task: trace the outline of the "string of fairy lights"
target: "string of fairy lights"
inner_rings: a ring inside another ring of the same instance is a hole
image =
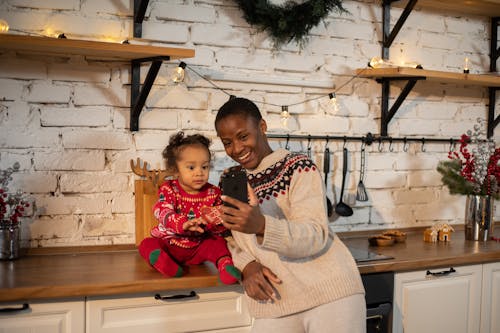
[[[305,100],[285,105],[276,104],[271,102],[259,101],[251,101],[258,104],[281,107],[280,117],[283,126],[287,128],[287,122],[290,117],[289,108],[294,106],[303,104],[323,98],[329,97],[328,98],[331,107],[334,113],[339,111],[339,105],[337,99],[337,92],[346,86],[355,79],[359,77],[364,71],[364,69],[352,76],[345,82],[333,91],[325,95],[321,95],[306,99]],[[192,67],[181,61],[174,71],[170,80],[176,84],[184,82],[186,70],[189,70],[210,84],[216,89],[226,94],[230,99],[236,97],[221,87]]]

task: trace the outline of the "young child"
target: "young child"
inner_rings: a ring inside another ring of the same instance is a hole
[[[146,261],[161,273],[173,277],[179,277],[183,275],[182,264],[200,264],[207,260],[214,263],[218,269],[220,281],[226,284],[234,284],[240,277],[240,272],[235,268],[223,234],[228,231],[217,219],[217,208],[222,204],[220,189],[208,182],[211,154],[209,149],[210,139],[198,134],[185,136],[182,131],[170,137],[169,143],[163,152],[167,167],[175,175],[174,179],[165,181],[159,188],[159,199],[153,208],[154,214],[159,223],[151,232],[152,237],[145,238],[139,246],[139,252]]]

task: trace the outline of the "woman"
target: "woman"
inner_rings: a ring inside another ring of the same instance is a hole
[[[242,271],[242,280],[251,314],[255,319],[252,332],[340,332],[351,333],[366,332],[364,291],[359,272],[349,251],[341,241],[330,232],[328,225],[325,191],[319,170],[305,155],[292,153],[283,149],[272,151],[266,136],[267,126],[255,104],[246,98],[232,98],[219,109],[215,122],[215,128],[228,156],[240,164],[246,171],[249,184],[249,204],[223,195],[222,200],[237,207],[223,207],[224,226],[232,232],[236,244],[230,247],[235,266]]]

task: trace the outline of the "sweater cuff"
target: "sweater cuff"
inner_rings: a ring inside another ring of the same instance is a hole
[[[242,252],[237,256],[233,256],[233,260],[236,267],[241,271],[251,262],[256,260],[254,257],[246,253]]]
[[[266,219],[265,229],[262,243],[259,245],[263,248],[270,250],[277,250],[281,248],[282,244],[283,236],[285,232],[284,227],[285,229],[285,223],[283,223],[279,220],[266,215],[265,217]]]

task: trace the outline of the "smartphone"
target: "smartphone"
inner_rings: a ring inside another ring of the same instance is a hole
[[[242,202],[246,203],[248,202],[247,179],[245,171],[241,170],[234,170],[226,173],[222,175],[221,181],[222,189],[222,194],[236,199]],[[228,203],[224,202],[223,205],[232,207],[237,208],[232,205]]]

